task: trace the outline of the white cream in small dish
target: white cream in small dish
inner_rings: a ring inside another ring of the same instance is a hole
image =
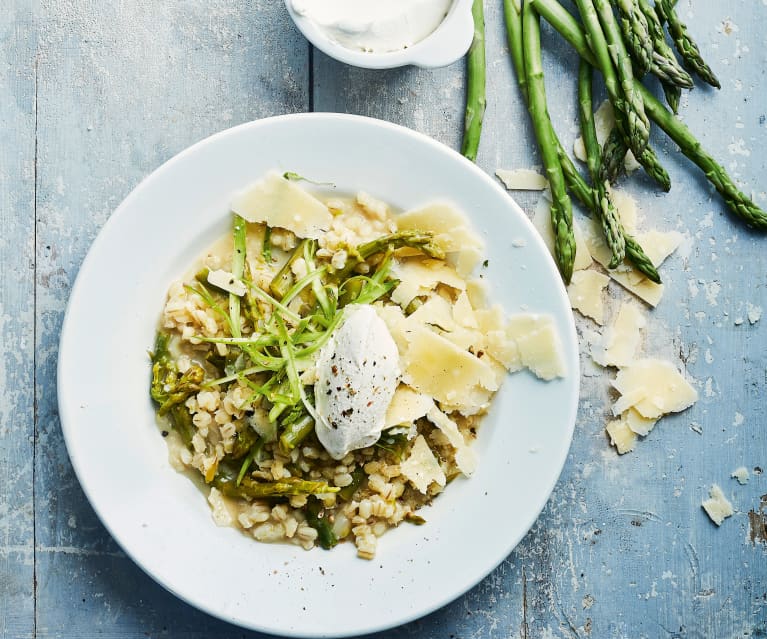
[[[470,0],[285,0],[290,15],[305,37],[316,47],[326,54],[342,62],[365,68],[390,68],[412,65],[430,68],[449,65],[463,56],[469,48],[473,35],[473,24]]]

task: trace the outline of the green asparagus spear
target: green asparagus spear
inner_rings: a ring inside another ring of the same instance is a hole
[[[686,125],[665,108],[641,83],[637,82],[637,86],[644,101],[647,115],[678,145],[685,156],[697,165],[720,194],[731,211],[744,220],[748,225],[761,230],[767,230],[767,214],[738,189],[727,173],[703,148]],[[532,0],[550,24],[576,49],[579,55],[591,63],[595,63],[595,59],[589,47],[586,35],[578,21],[555,0]]]
[[[640,10],[645,17],[647,22],[649,34],[653,44],[653,66],[652,71],[662,82],[664,86],[670,85],[690,89],[694,86],[693,80],[689,73],[679,64],[673,51],[667,42],[664,29],[654,9],[647,0],[636,0]]]
[[[523,95],[527,100],[527,84],[522,43],[522,13],[521,0],[504,0],[505,18],[510,51],[513,63],[516,69],[519,83]],[[551,131],[555,141],[559,160],[567,186],[580,202],[584,206],[595,215],[599,215],[600,208],[595,191],[590,188],[578,171],[569,156],[565,151],[552,128]],[[626,255],[640,271],[653,281],[660,283],[660,278],[658,272],[646,256],[637,242],[632,238],[626,237],[627,249]],[[628,245],[631,239],[631,251]]]
[[[629,146],[637,157],[642,153],[649,139],[649,129],[643,107],[637,112],[638,103],[635,90],[627,91],[630,68],[630,61],[627,54],[615,42],[620,39],[620,33],[614,33],[603,26],[593,0],[576,0],[584,22],[586,37],[596,59],[593,63],[603,74],[608,95],[616,113],[616,120]],[[614,26],[614,21],[607,26]]]
[[[377,254],[383,253],[389,250],[395,250],[405,247],[414,248],[419,250],[428,256],[437,259],[444,259],[445,255],[443,250],[435,243],[432,233],[413,230],[403,230],[392,234],[386,235],[358,246],[356,250],[362,260],[366,260]]]
[[[724,168],[716,162],[712,156],[708,154],[686,125],[675,117],[645,88],[644,95],[648,114],[667,134],[679,147],[683,154],[701,169],[732,211],[749,225],[760,230],[767,230],[767,213],[760,208],[736,186]]]
[[[150,390],[150,394],[153,400],[159,405],[158,414],[163,416],[173,407],[184,403],[189,396],[199,391],[205,375],[203,369],[197,365],[193,365],[183,374],[179,375],[179,371],[172,360],[168,349],[170,336],[163,331],[157,333],[154,350],[151,356],[152,364],[152,380]]]
[[[682,89],[676,85],[661,81],[662,89],[668,105],[672,112],[676,115],[678,112],[681,96]]]
[[[620,25],[626,46],[632,57],[640,78],[652,69],[654,45],[650,35],[646,17],[641,11],[638,5],[638,0],[611,0],[613,5],[617,8],[621,16]]]
[[[233,214],[233,243],[232,274],[235,279],[239,281],[243,276],[246,257],[246,246],[247,224],[243,218],[236,214]],[[229,297],[229,314],[231,318],[231,323],[232,337],[236,338],[241,336],[241,328],[240,297],[230,292]]]
[[[271,236],[272,230],[270,226],[266,226],[264,230],[262,250],[262,257],[265,263],[270,263],[272,258],[271,252],[272,248],[271,240]]]
[[[339,498],[344,501],[351,501],[358,488],[362,485],[367,478],[367,475],[362,467],[358,467],[351,472],[352,479],[351,483],[341,488],[338,494]]]
[[[525,103],[528,103],[527,81],[524,60],[522,29],[522,13],[523,9],[522,4],[523,0],[503,0],[505,25],[506,26],[507,42],[521,93]]]
[[[472,44],[467,55],[467,72],[466,107],[462,148],[461,153],[471,161],[476,161],[486,103],[486,71],[485,48],[485,32],[483,0],[473,0],[472,12],[474,23],[474,36]]]
[[[529,109],[552,194],[551,216],[555,239],[555,258],[565,283],[569,284],[572,274],[576,248],[574,237],[571,202],[567,192],[554,131],[547,108],[540,43],[540,31],[539,18],[530,0],[524,0],[522,25],[523,41],[523,50],[529,99]]]
[[[295,277],[292,271],[292,266],[299,258],[303,259],[304,252],[306,245],[313,241],[309,239],[304,239],[296,247],[287,261],[273,278],[269,288],[271,292],[277,300],[281,300],[290,289],[295,281]]]
[[[192,366],[186,373],[180,376],[177,369],[170,356],[169,349],[169,334],[162,332],[158,332],[153,353],[151,354],[152,366],[152,380],[150,388],[150,396],[159,405],[158,414],[167,416],[171,428],[178,432],[186,446],[190,446],[195,430],[191,416],[184,403],[189,396],[200,390],[204,375],[204,371],[197,365]]]
[[[258,434],[245,422],[238,425],[234,442],[230,455],[233,460],[238,460],[249,454],[260,440]]]
[[[593,69],[588,62],[581,60],[579,68],[579,77],[578,88],[581,128],[585,146],[588,166],[596,192],[596,198],[599,204],[600,213],[599,217],[606,240],[612,256],[608,268],[614,269],[622,262],[625,256],[625,242],[622,225],[620,221],[618,212],[610,199],[608,189],[609,183],[600,179],[601,151],[597,138],[593,114],[592,82],[593,78]]]
[[[720,82],[703,58],[697,45],[688,33],[686,25],[682,23],[674,7],[675,3],[670,0],[656,0],[655,8],[660,18],[668,23],[669,32],[680,55],[688,66],[703,80],[716,88],[721,88]]]
[[[192,420],[192,416],[184,405],[174,405],[167,413],[168,419],[171,426],[179,435],[187,448],[191,448],[192,439],[196,431]]]
[[[333,527],[327,516],[327,513],[318,499],[310,497],[304,509],[304,513],[306,517],[306,521],[310,526],[316,530],[318,534],[317,539],[321,547],[325,549],[330,549],[338,544],[338,540],[333,530]]]
[[[403,230],[376,239],[357,246],[356,249],[350,250],[345,266],[336,273],[336,279],[341,282],[347,279],[358,265],[376,255],[396,250],[405,247],[414,248],[435,259],[444,259],[445,255],[444,251],[436,244],[432,233],[415,230]]]
[[[671,181],[668,173],[661,163],[654,150],[648,145],[637,159],[648,175],[652,178],[667,192],[671,190]]]
[[[626,254],[628,259],[632,262],[635,267],[652,281],[657,284],[661,284],[661,279],[655,266],[643,250],[635,238],[629,235],[625,235],[626,245]]]
[[[628,151],[628,147],[623,137],[620,133],[617,127],[613,127],[603,145],[601,156],[601,162],[599,175],[600,181],[615,182],[625,167],[625,158]]]
[[[309,481],[292,477],[270,482],[263,482],[257,481],[247,476],[243,477],[239,485],[236,484],[236,473],[225,473],[219,472],[213,479],[212,484],[226,496],[230,497],[251,498],[273,498],[300,495],[313,495],[339,492],[339,488],[333,487],[322,481]]]
[[[280,437],[280,443],[283,450],[290,451],[300,444],[314,429],[314,419],[307,413],[300,418],[285,425],[285,427]]]

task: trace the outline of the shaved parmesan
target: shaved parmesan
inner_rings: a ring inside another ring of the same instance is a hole
[[[631,430],[638,435],[645,436],[652,430],[657,422],[657,420],[643,417],[640,413],[633,408],[630,408],[623,417],[626,423]]]
[[[428,412],[427,417],[445,436],[456,451],[455,460],[460,471],[467,476],[471,476],[476,469],[477,461],[475,452],[466,443],[463,436],[460,432],[456,423],[436,407],[432,407]]]
[[[400,356],[404,355],[409,347],[409,333],[411,329],[411,325],[400,307],[395,305],[378,305],[374,307],[378,315],[384,322],[398,348]]]
[[[446,253],[461,251],[470,248],[483,248],[485,242],[473,231],[469,221],[464,214],[451,204],[442,202],[430,204],[422,208],[404,212],[396,217],[396,221],[398,230],[419,230],[433,233],[435,243]]]
[[[386,414],[385,424],[385,428],[402,425],[408,425],[425,416],[434,405],[433,400],[428,396],[417,392],[405,385],[400,385],[396,390]]]
[[[527,169],[518,169],[514,170],[496,169],[496,175],[504,184],[508,190],[543,190],[548,186],[548,182],[545,176],[533,170]]]
[[[409,457],[400,464],[400,471],[421,493],[426,494],[429,485],[434,482],[441,486],[446,486],[446,477],[438,462],[423,436],[419,435],[415,440]]]
[[[446,259],[449,264],[454,267],[460,276],[466,278],[472,273],[482,260],[484,254],[482,249],[474,246],[469,246],[455,253],[448,253]]]
[[[212,285],[218,288],[235,295],[241,297],[245,295],[247,291],[246,285],[240,280],[234,277],[233,273],[223,270],[215,270],[208,273],[207,281]]]
[[[625,230],[635,238],[643,248],[655,267],[659,267],[671,253],[675,251],[681,243],[683,236],[676,232],[665,233],[653,230],[643,233],[636,233],[635,228],[638,215],[635,200],[623,192],[615,190],[611,193],[620,213]],[[625,262],[616,268],[608,271],[609,276],[629,291],[652,306],[657,306],[663,296],[664,286],[650,281],[640,272]],[[607,268],[612,258],[611,252],[605,242],[599,221],[593,220],[585,229],[585,241],[594,260]]]
[[[683,235],[675,231],[667,232],[660,232],[655,229],[650,231],[636,234],[636,239],[641,245],[652,262],[656,267],[663,263],[680,245],[684,239]]]
[[[551,254],[554,255],[554,235],[551,223],[551,209],[550,202],[543,196],[536,206],[534,216],[532,222],[540,234]],[[573,228],[576,244],[576,254],[573,269],[577,271],[588,268],[592,263],[592,257],[583,232],[577,220],[573,220]]]
[[[703,501],[701,505],[711,520],[718,526],[722,524],[724,520],[734,514],[734,510],[732,504],[725,496],[722,490],[717,484],[713,484],[710,489],[709,494],[709,499]]]
[[[485,336],[485,351],[505,366],[511,373],[525,366],[540,378],[548,380],[564,375],[564,363],[562,358],[560,341],[552,318],[547,315],[525,313],[513,315],[506,319],[500,306],[496,305],[490,309],[474,311],[480,330]]]
[[[489,406],[493,393],[479,386],[474,387],[466,390],[460,398],[460,403],[455,404],[453,403],[441,402],[440,405],[443,410],[450,413],[457,412],[464,416],[476,415],[485,412]]]
[[[627,233],[633,235],[636,233],[638,221],[638,207],[636,199],[631,196],[628,192],[611,187],[610,192],[610,197],[619,214],[621,223]]]
[[[640,330],[646,326],[646,318],[637,305],[624,302],[621,306],[614,324],[605,332],[604,343],[604,352],[599,363],[604,366],[626,367],[631,364],[641,340]]]
[[[609,282],[609,277],[593,270],[581,270],[573,273],[570,284],[566,287],[572,308],[591,318],[601,326],[604,322],[604,306],[602,296],[602,292]]]
[[[482,309],[475,311],[475,317],[482,332],[487,333],[493,331],[505,331],[506,319],[502,307],[496,304],[487,309]]]
[[[466,285],[464,279],[459,276],[454,269],[446,265],[443,261],[432,259],[408,259],[403,261],[395,261],[392,266],[392,274],[401,281],[392,293],[392,301],[404,308],[417,296],[431,291],[439,284],[444,284],[458,290],[464,290]]]
[[[479,331],[456,326],[454,329],[449,332],[443,333],[443,337],[457,346],[462,350],[469,350],[473,348],[475,351],[481,349],[485,343],[485,337]]]
[[[271,227],[283,228],[293,232],[297,236],[303,238],[319,239],[324,232],[330,229],[333,218],[327,206],[291,181],[283,178],[278,172],[270,172],[261,180],[236,196],[231,205],[232,211],[251,223],[264,223]]]
[[[646,393],[643,387],[642,388],[634,389],[622,395],[615,403],[612,408],[613,415],[618,416],[631,409],[636,404],[642,401],[646,398]]]
[[[452,309],[453,320],[459,325],[465,328],[478,328],[478,322],[467,293],[462,291],[458,296]]]
[[[631,404],[644,418],[656,419],[665,414],[684,410],[693,404],[698,398],[697,392],[683,377],[670,362],[653,359],[644,359],[636,362],[620,370],[612,384],[623,396],[628,395],[634,397],[640,394],[644,397]]]
[[[492,368],[470,353],[462,350],[450,341],[426,328],[420,327],[411,333],[410,346],[405,356],[403,381],[418,391],[432,396],[436,401],[452,404],[465,404],[463,398],[467,388],[479,386],[491,391],[498,390],[498,384]]]
[[[450,304],[443,298],[438,295],[434,295],[428,299],[425,303],[418,307],[412,314],[408,316],[407,321],[411,326],[411,330],[416,328],[417,324],[437,326],[446,331],[450,331],[455,330],[456,326]]]
[[[612,445],[616,447],[618,454],[622,455],[633,450],[636,444],[637,436],[628,426],[625,421],[619,419],[609,422],[606,427],[606,431],[610,438]]]
[[[475,278],[474,279],[468,280],[466,286],[466,291],[472,306],[475,309],[485,309],[488,305],[487,301],[488,289],[485,279]]]
[[[657,306],[663,296],[664,285],[655,283],[649,280],[645,276],[625,262],[614,269],[608,271],[609,277],[617,282],[626,289],[650,305]],[[607,269],[612,257],[610,250],[603,240],[601,227],[598,222],[592,221],[585,235],[585,239],[593,259]]]
[[[484,348],[491,356],[503,364],[509,372],[514,372],[520,370],[523,366],[518,346],[516,340],[510,338],[505,330],[492,330],[485,333],[484,338]]]
[[[524,316],[518,315],[510,318],[507,330],[510,337],[515,338],[521,364],[529,369],[541,379],[548,380],[564,376],[565,368],[559,338],[553,318],[543,315],[534,315]],[[533,317],[536,322],[536,328],[532,331],[524,328]]]

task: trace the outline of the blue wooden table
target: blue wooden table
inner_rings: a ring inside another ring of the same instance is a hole
[[[56,404],[57,343],[68,294],[88,247],[114,208],[144,176],[186,146],[220,129],[269,115],[310,110],[361,113],[413,127],[455,148],[460,142],[464,88],[463,64],[429,72],[410,68],[377,73],[346,67],[311,49],[294,28],[278,0],[2,0],[0,7],[0,571],[0,633],[1,637],[228,638],[257,636],[193,610],[154,583],[122,553],[95,517],[73,474],[62,439]],[[767,637],[767,540],[762,537],[767,497],[767,427],[767,316],[752,323],[757,307],[767,309],[767,239],[733,220],[709,185],[658,132],[652,139],[675,184],[671,194],[661,196],[643,176],[633,177],[625,187],[639,198],[646,226],[685,233],[686,243],[665,265],[666,297],[651,316],[644,349],[683,365],[701,394],[691,410],[664,420],[631,454],[619,459],[603,434],[609,399],[608,375],[583,358],[582,398],[575,437],[565,470],[541,518],[513,554],[481,584],[446,608],[382,637],[476,638]],[[679,9],[723,83],[721,92],[698,87],[682,104],[681,113],[694,132],[762,206],[767,206],[767,37],[765,0],[679,1]],[[500,2],[487,1],[489,104],[478,162],[486,171],[539,164],[527,116],[516,90],[503,35]],[[568,145],[576,134],[574,57],[552,32],[545,30],[545,58],[553,117]],[[699,507],[712,483],[719,483],[738,511],[718,529]],[[739,465],[748,467],[752,479],[743,487],[729,476]],[[587,319],[577,318],[580,332],[594,328]],[[529,211],[536,199],[519,197]]]

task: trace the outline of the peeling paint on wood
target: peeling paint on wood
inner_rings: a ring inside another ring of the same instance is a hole
[[[57,343],[67,296],[89,244],[114,209],[140,179],[184,147],[216,131],[254,118],[309,109],[361,113],[413,127],[457,149],[462,128],[463,64],[433,71],[406,69],[379,72],[348,68],[309,48],[291,24],[280,1],[250,0],[99,2],[95,0],[7,0],[0,11],[0,377],[0,479],[0,637],[221,638],[255,636],[199,613],[157,586],[123,554],[97,520],[74,477],[62,441],[55,400]],[[456,602],[381,638],[734,637],[759,636],[767,627],[767,544],[763,543],[765,476],[756,470],[767,465],[767,328],[755,309],[767,308],[767,265],[763,238],[733,221],[705,181],[658,131],[652,139],[674,182],[671,194],[662,195],[640,174],[624,184],[639,200],[645,226],[683,232],[687,241],[663,269],[667,295],[651,317],[643,349],[682,362],[702,397],[690,411],[664,419],[633,454],[618,459],[602,432],[609,398],[608,375],[591,364],[584,341],[582,395],[575,437],[567,465],[547,507],[522,543],[489,577]],[[696,3],[680,0],[679,9],[724,85],[720,93],[700,87],[683,99],[682,115],[693,131],[763,207],[767,204],[767,131],[764,96],[767,47],[765,2]],[[540,163],[506,50],[500,3],[486,3],[489,94],[478,164],[493,176],[497,168],[529,168]],[[553,121],[568,146],[576,136],[575,58],[557,36],[544,25],[545,61]],[[741,509],[718,529],[708,522],[699,504],[715,481]],[[755,468],[750,484],[742,487],[729,478],[732,467]],[[519,194],[519,203],[531,212],[537,195]],[[587,319],[577,319],[581,336],[596,328]],[[608,312],[615,312],[620,291],[611,288]]]

